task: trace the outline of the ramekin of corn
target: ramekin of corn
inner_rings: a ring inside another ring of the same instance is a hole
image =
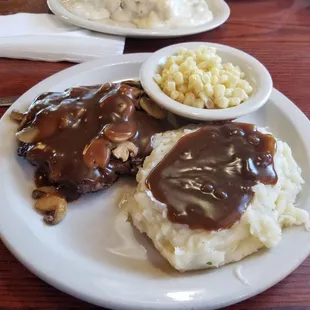
[[[271,93],[273,85],[271,76],[268,71],[258,60],[246,53],[231,47],[213,43],[192,42],[173,45],[162,49],[151,55],[141,68],[140,77],[143,88],[149,96],[165,109],[181,116],[198,120],[221,120],[234,119],[255,111],[266,103]]]

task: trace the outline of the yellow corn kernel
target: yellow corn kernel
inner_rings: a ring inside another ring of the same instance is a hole
[[[178,98],[179,94],[179,92],[175,90],[170,93],[170,98],[174,100],[176,100]]]
[[[201,80],[199,79],[198,79],[196,84],[194,86],[194,90],[196,94],[200,93],[203,89],[203,84]]]
[[[203,83],[207,84],[211,83],[211,73],[209,72],[207,72],[202,75],[202,79]]]
[[[194,107],[199,108],[203,108],[204,106],[204,101],[201,99],[195,99],[193,105]]]
[[[177,87],[178,91],[184,94],[184,95],[188,92],[188,88],[187,85],[183,84],[182,85],[178,85]]]
[[[187,49],[183,47],[181,47],[178,51],[178,55],[185,55],[187,53]]]
[[[169,69],[169,73],[173,73],[172,74],[179,71],[179,66],[178,65],[174,63],[174,64],[171,65]]]
[[[192,106],[195,100],[196,99],[194,94],[190,92],[188,92],[187,94],[186,92],[185,98],[183,103],[186,105],[191,106]]]
[[[213,90],[213,86],[210,84],[206,84],[205,86],[204,84],[203,90],[204,92],[209,98],[213,96],[214,92]]]
[[[227,88],[226,87],[224,96],[227,97],[231,97],[232,95],[233,89],[231,88]]]
[[[241,102],[240,98],[236,97],[231,97],[233,98],[229,98],[229,105],[230,107],[237,106],[238,106]]]
[[[183,103],[185,98],[184,94],[180,92],[179,93],[179,94],[176,100],[179,102]]]
[[[214,87],[218,82],[218,77],[216,75],[212,75],[211,78],[211,83]]]
[[[159,74],[155,74],[154,79],[156,83],[160,85],[162,83],[162,79],[163,80],[161,75]]]
[[[225,97],[221,97],[223,98],[217,98],[215,101],[216,106],[218,106],[220,108],[227,108],[229,104],[229,99]]]
[[[206,92],[200,92],[198,95],[198,97],[204,101],[204,103],[207,103],[209,98],[208,97],[205,93]]]
[[[174,64],[174,60],[173,60],[172,56],[169,56],[167,59],[166,63],[165,64],[165,68],[170,68],[171,65]]]
[[[214,86],[214,95],[216,98],[220,98],[225,96],[225,89],[226,89],[224,85],[220,84],[218,84]]]
[[[173,75],[174,80],[177,86],[178,85],[183,84],[184,82],[183,74],[180,72],[175,72]]]
[[[209,64],[208,61],[202,61],[204,62],[200,62],[197,67],[200,69],[201,69],[205,70],[209,68]]]
[[[240,88],[239,89],[238,87],[234,89],[232,95],[233,97],[237,97],[240,98],[241,101],[246,100],[248,97],[244,90]]]
[[[228,82],[229,78],[228,75],[224,74],[222,75],[220,75],[219,79],[219,83],[223,84],[227,82]]]
[[[244,89],[247,95],[250,95],[253,91],[253,90],[252,86],[249,85]]]
[[[168,91],[172,92],[176,90],[176,85],[174,81],[169,81],[167,82],[167,86],[166,86]]]

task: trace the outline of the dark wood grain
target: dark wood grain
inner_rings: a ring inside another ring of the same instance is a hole
[[[144,52],[152,52],[161,47],[178,42],[191,41],[217,42],[234,46],[252,54],[267,66],[273,77],[275,87],[288,96],[306,115],[310,117],[310,9],[310,0],[233,0],[227,1],[231,8],[231,16],[227,23],[219,28],[207,33],[176,39],[140,40],[127,39],[125,53]],[[53,288],[34,276],[21,265],[0,242],[0,309],[95,309],[96,307],[80,301]],[[288,309],[303,310],[310,309],[310,258],[308,258],[297,270],[277,285],[256,297],[226,309],[232,310],[261,309]],[[0,59],[0,97],[18,96],[43,79],[73,64],[67,63],[50,63]],[[49,12],[44,0],[1,0],[0,5],[0,14],[7,14],[19,12]],[[0,109],[1,116],[5,109]]]
[[[49,11],[47,4],[47,2],[42,0],[1,0],[0,3],[0,14],[3,15],[19,13],[23,12],[24,13],[48,13]]]

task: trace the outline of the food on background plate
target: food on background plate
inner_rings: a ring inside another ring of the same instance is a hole
[[[301,170],[293,158],[290,147],[284,142],[278,140],[264,130],[249,124],[232,122],[227,124],[209,125],[202,127],[180,129],[158,134],[153,138],[153,151],[145,160],[137,175],[138,186],[134,197],[129,199],[125,207],[134,224],[141,232],[147,234],[161,254],[176,269],[182,271],[218,267],[228,263],[237,261],[263,247],[269,248],[278,244],[282,237],[282,227],[309,224],[309,216],[306,211],[295,207],[295,200],[303,183]]]
[[[198,108],[215,109],[222,109],[237,106],[246,101],[253,91],[252,85],[246,79],[245,75],[238,66],[235,66],[231,63],[223,63],[221,57],[217,55],[215,47],[202,46],[195,50],[180,48],[177,54],[167,57],[164,64],[160,67],[159,71],[154,77],[154,79],[164,93],[174,100],[182,104]]]
[[[63,92],[53,92],[45,93],[37,97],[24,114],[14,110],[10,116],[20,123],[16,134],[19,144],[17,153],[28,160],[32,165],[36,166],[35,181],[38,188],[33,193],[33,198],[37,200],[35,207],[46,214],[44,220],[50,224],[57,224],[66,214],[67,201],[75,200],[84,194],[108,188],[116,182],[121,175],[134,175],[146,156],[151,152],[151,138],[153,134],[158,133],[170,128],[168,122],[164,120],[167,113],[154,103],[144,92],[139,82],[135,81],[126,81],[121,83],[108,83],[101,85],[69,88]]]
[[[103,22],[127,27],[148,28],[176,28],[181,27],[196,26],[210,21],[213,17],[205,0],[118,0],[61,0],[62,5],[70,12],[80,17],[90,20]]]

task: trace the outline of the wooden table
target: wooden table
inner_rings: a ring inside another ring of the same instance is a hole
[[[227,1],[231,8],[231,16],[227,23],[219,28],[207,33],[176,39],[141,40],[131,39],[126,40],[125,53],[144,52],[150,52],[167,45],[185,41],[206,41],[227,44],[243,50],[258,58],[270,71],[274,81],[274,86],[290,98],[310,118],[310,0],[233,0]],[[0,309],[67,309],[72,308],[95,309],[96,307],[69,296],[48,285],[33,275],[14,258],[0,241]],[[226,308],[231,310],[242,309],[310,309],[310,258],[308,258],[297,270],[280,283],[258,296],[234,306]],[[0,97],[13,96],[19,96],[41,80],[63,69],[73,65],[69,63],[56,63],[34,62],[19,60],[0,59]],[[36,13],[49,12],[44,0],[1,0],[0,5],[0,14],[9,14],[19,12],[31,12]],[[0,116],[5,111],[1,109]]]

